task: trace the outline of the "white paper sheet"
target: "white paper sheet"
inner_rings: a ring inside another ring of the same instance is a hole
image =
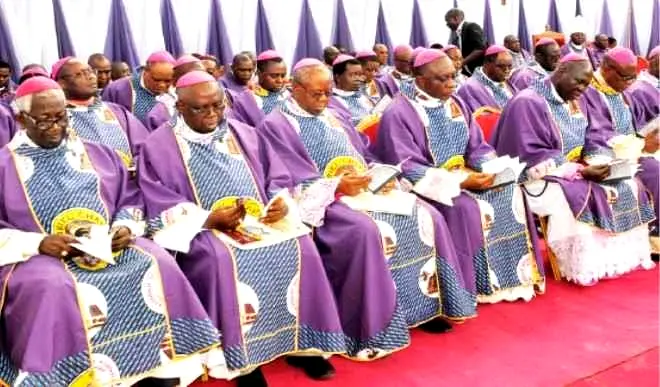
[[[184,253],[188,253],[190,249],[190,243],[201,230],[208,217],[209,212],[201,210],[199,211],[188,211],[185,217],[178,218],[176,223],[170,225],[154,234],[153,240],[163,248]]]
[[[354,210],[363,211],[369,211],[402,215],[408,216],[412,216],[416,199],[416,195],[398,190],[393,190],[386,194],[374,194],[370,192],[364,192],[358,195],[352,197],[348,196],[343,196],[340,200]]]
[[[109,225],[90,225],[89,235],[76,238],[79,243],[72,243],[71,246],[90,256],[101,260],[112,265],[116,263],[112,254],[112,240],[114,233],[109,233]]]
[[[316,227],[322,226],[325,213],[326,207],[335,201],[335,194],[340,178],[333,178],[331,179],[319,179],[302,192],[298,200],[298,205],[299,215],[303,223]]]
[[[468,173],[460,170],[451,172],[440,168],[429,168],[422,179],[415,184],[413,191],[425,197],[448,206],[453,206],[453,198],[458,197],[461,193],[460,185],[468,178]]]
[[[517,182],[527,163],[520,162],[518,157],[512,158],[507,155],[482,163],[482,172],[496,175],[492,187],[496,187]]]

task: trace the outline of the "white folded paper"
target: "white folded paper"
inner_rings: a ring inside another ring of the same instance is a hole
[[[495,188],[500,186],[517,182],[526,165],[526,163],[520,161],[518,157],[511,158],[507,155],[504,155],[486,162],[482,164],[482,173],[495,174],[495,178],[491,188]]]
[[[461,193],[460,185],[466,180],[469,174],[463,170],[450,171],[440,168],[428,168],[423,178],[414,185],[413,191],[427,198],[448,206],[453,206],[453,198],[458,197]]]
[[[640,138],[634,135],[620,135],[611,138],[608,142],[614,152],[616,159],[627,159],[636,162],[641,157],[645,142],[643,138]]]
[[[256,249],[278,244],[288,240],[296,238],[303,235],[309,234],[311,230],[299,221],[285,218],[275,224],[269,225],[262,224],[257,218],[247,215],[238,229],[230,232],[220,231],[215,232],[219,239],[237,248],[245,250]]]
[[[110,264],[116,264],[112,252],[112,240],[114,233],[109,233],[109,225],[91,225],[88,233],[86,236],[76,237],[78,243],[72,243],[71,246],[92,257],[103,261]]]
[[[306,224],[316,227],[322,226],[325,213],[326,207],[335,201],[335,193],[341,178],[333,178],[331,179],[320,179],[315,182],[304,190],[297,199],[299,215],[302,221]]]
[[[370,192],[364,192],[355,196],[343,196],[340,200],[353,209],[359,211],[368,211],[395,214],[409,216],[413,215],[414,206],[417,199],[416,195],[399,190],[393,190],[386,194],[374,194]]]
[[[154,234],[153,239],[157,244],[166,249],[184,253],[188,253],[190,249],[190,243],[201,230],[208,217],[210,212],[197,208],[187,208],[185,215],[177,217],[176,222],[169,225]]]

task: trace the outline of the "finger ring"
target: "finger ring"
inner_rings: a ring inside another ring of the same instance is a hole
[[[68,254],[69,253],[65,250],[64,250],[60,253],[61,257],[66,257]]]

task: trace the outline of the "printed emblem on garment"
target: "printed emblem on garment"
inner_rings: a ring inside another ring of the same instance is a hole
[[[144,301],[148,308],[155,313],[162,315],[165,314],[165,309],[166,309],[160,275],[158,267],[153,263],[144,274],[141,284],[141,293]]]
[[[51,229],[54,235],[68,235],[76,238],[88,236],[92,225],[103,225],[107,224],[105,218],[100,214],[92,210],[85,208],[72,208],[62,212],[55,216],[51,224]],[[109,265],[102,260],[85,255],[73,257],[72,259],[75,264],[82,269],[93,271],[97,271],[105,268]],[[114,252],[113,257],[118,257],[122,252]]]
[[[418,277],[418,284],[421,291],[425,296],[432,298],[440,298],[439,280],[437,271],[436,258],[431,258],[424,264],[420,270],[420,273]]]
[[[386,258],[389,259],[394,255],[397,249],[397,236],[394,228],[389,224],[383,221],[379,220],[374,220],[380,232],[382,243],[384,253]]]
[[[345,174],[349,174],[362,175],[366,172],[366,168],[363,162],[355,157],[349,156],[340,156],[332,159],[326,166],[323,173],[324,177],[329,178],[338,177]]]
[[[258,296],[252,288],[243,282],[238,282],[237,287],[238,304],[239,308],[241,328],[244,335],[247,334],[257,320],[260,307]]]
[[[237,196],[229,196],[220,199],[214,202],[210,210],[214,211],[221,208],[226,208],[231,207],[235,205],[238,199],[242,199],[246,210],[246,213],[256,218],[260,218],[262,216],[263,206],[257,199],[250,197],[246,197],[240,198]]]
[[[107,320],[108,312],[108,304],[102,292],[96,287],[90,284],[84,283],[78,283],[77,286],[81,301],[82,313],[88,336],[90,340],[99,332]]]

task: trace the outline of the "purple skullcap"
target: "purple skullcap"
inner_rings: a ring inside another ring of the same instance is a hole
[[[264,61],[276,59],[283,59],[281,58],[283,57],[274,50],[267,50],[260,53],[257,57],[257,61]]]
[[[217,80],[212,76],[205,71],[195,70],[197,71],[192,71],[184,75],[178,80],[176,84],[176,88],[184,88],[203,83],[212,82],[217,82]]]
[[[630,49],[619,46],[615,47],[615,48],[608,50],[605,56],[609,58],[619,64],[624,65],[637,65],[637,57]]]
[[[16,90],[15,95],[16,98],[20,98],[24,96],[39,93],[47,90],[56,89],[61,89],[60,85],[55,81],[49,78],[39,76],[28,79],[21,84]]]
[[[539,39],[534,46],[535,47],[539,47],[545,45],[556,43],[556,42],[554,39],[546,37],[542,37],[544,38]]]
[[[506,52],[508,51],[504,46],[498,45],[490,45],[486,50],[484,55],[487,56],[496,55],[502,52]]]
[[[360,51],[355,54],[355,58],[358,59],[370,58],[371,57],[376,57],[377,55],[374,51],[370,50],[366,50],[368,51]]]
[[[411,55],[411,61],[414,62],[418,54],[427,49],[424,47],[419,46],[415,48],[414,48]]]
[[[560,59],[560,63],[572,62],[583,61],[589,61],[589,58],[583,55],[576,53],[571,52]]]
[[[349,55],[343,54],[341,54],[333,61],[332,66],[334,66],[344,62],[357,59]]]
[[[315,58],[306,58],[302,59],[294,65],[292,71],[295,72],[300,69],[305,67],[318,66],[325,66],[325,64],[319,60]]]
[[[194,56],[186,54],[178,58],[174,64],[174,67],[178,67],[184,65],[184,64],[195,63],[200,62],[200,60]]]
[[[75,58],[73,56],[70,56],[62,58],[53,64],[51,71],[51,79],[56,80],[59,73],[64,65]]]
[[[394,55],[398,55],[405,52],[410,51],[414,50],[413,49],[410,45],[399,45],[394,48]]]
[[[163,50],[164,51],[157,51],[149,55],[146,62],[149,64],[150,63],[168,63],[174,66],[176,62],[176,61],[172,55],[168,52]]]
[[[436,60],[447,56],[443,51],[436,49],[425,49],[416,56],[414,62],[413,67],[416,68],[423,66]]]

